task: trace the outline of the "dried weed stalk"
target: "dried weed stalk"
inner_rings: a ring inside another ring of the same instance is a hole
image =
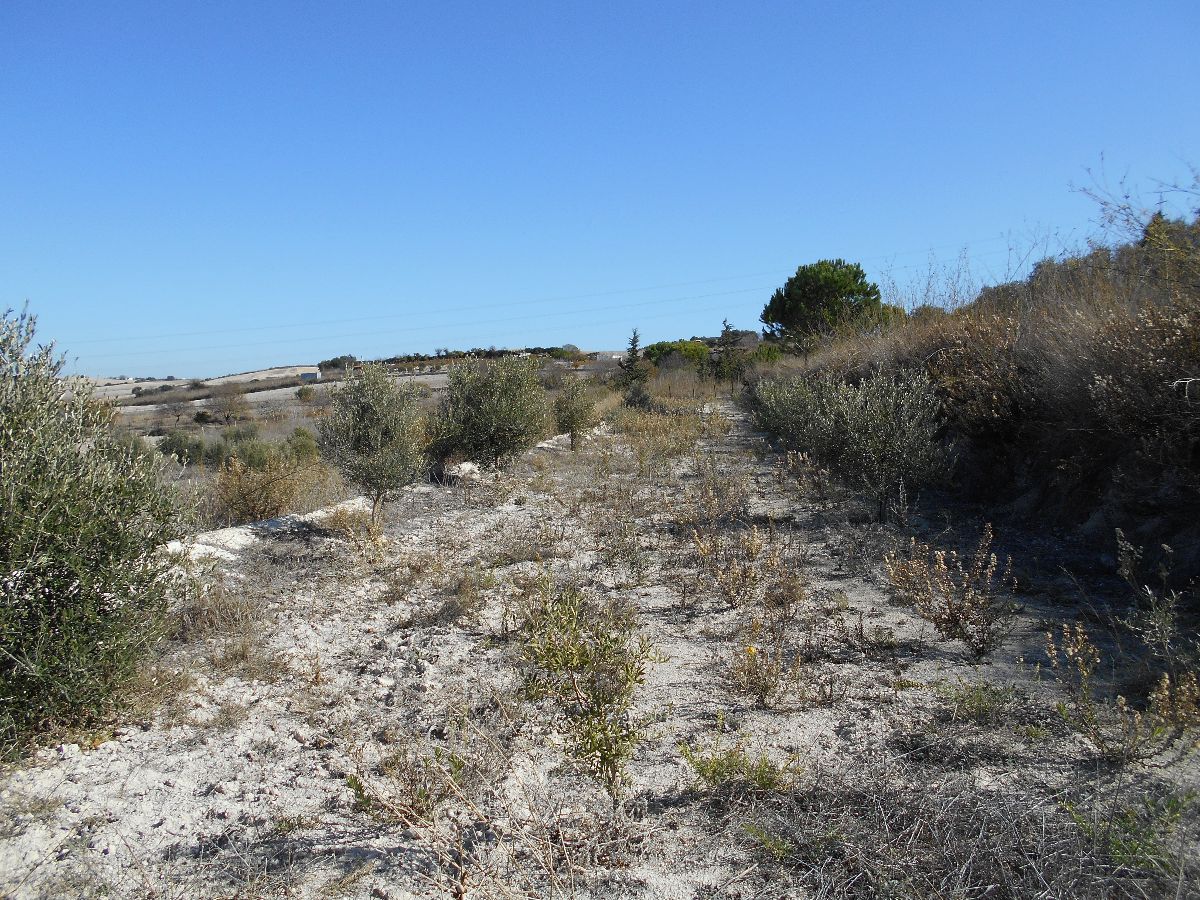
[[[975,552],[969,561],[965,561],[954,551],[937,550],[912,538],[907,558],[891,552],[885,557],[885,568],[890,581],[899,595],[913,604],[919,614],[930,622],[944,638],[960,640],[978,658],[985,657],[1000,645],[1008,633],[1015,611],[1014,605],[999,594],[1000,590],[1012,584],[1010,558],[1002,569],[998,557],[991,550],[993,534],[990,523],[984,528]]]

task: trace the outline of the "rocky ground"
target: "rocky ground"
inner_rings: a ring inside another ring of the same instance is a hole
[[[1075,586],[1031,539],[1016,560],[1020,607],[1001,647],[981,661],[893,598],[881,561],[911,535],[969,547],[983,523],[913,518],[906,529],[874,525],[870,509],[800,464],[774,454],[730,406],[709,410],[703,428],[688,437],[601,428],[574,454],[562,436],[528,453],[510,473],[416,487],[389,508],[382,535],[367,534],[355,503],[303,517],[197,536],[189,551],[217,586],[181,607],[181,632],[149,677],[145,714],[107,733],[42,750],[0,780],[0,894],[13,897],[432,897],[551,896],[693,898],[812,896],[1193,896],[1191,877],[1167,883],[1168,861],[1194,852],[1194,820],[1171,805],[1197,772],[1187,763],[1126,766],[1117,776],[1053,708],[1063,696],[1043,665],[1045,632],[1081,615],[1087,579]],[[645,637],[644,672],[620,721],[638,735],[632,755],[610,791],[566,724],[579,710],[535,690],[528,631],[537,599],[564,589],[632,612],[631,642]]]

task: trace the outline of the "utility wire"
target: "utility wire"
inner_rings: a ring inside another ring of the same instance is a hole
[[[188,352],[249,348],[285,344],[293,344],[320,341],[325,342],[365,337],[377,337],[394,334],[407,334],[416,332],[445,330],[447,325],[442,323],[381,331],[377,330],[334,335],[325,334],[308,337],[298,337],[200,347],[187,347]],[[593,308],[584,312],[603,312],[626,309],[637,309],[665,304],[751,293],[760,293],[773,287],[769,285],[725,291]],[[478,319],[471,322],[476,325],[504,324],[514,322],[565,316],[579,316],[581,310],[569,309],[491,319]],[[157,355],[173,351],[161,349],[128,351],[118,353],[90,354],[83,358],[90,360],[137,356]],[[680,311],[673,311],[665,315],[679,315]]]
[[[80,339],[69,342],[72,347],[103,343],[128,343],[136,341],[157,340],[262,331],[277,331],[283,328],[296,328],[343,324],[351,322],[383,321],[411,316],[411,311],[399,313],[337,318],[256,326],[245,326],[208,330]],[[483,309],[504,308],[599,298],[673,288],[693,286],[776,274],[778,270],[772,269],[737,275],[720,276],[694,281],[679,282],[587,293],[444,308],[442,312],[448,314],[466,314]],[[1007,239],[1001,236],[966,243],[899,252],[864,258],[862,261],[880,260],[950,248],[963,248]],[[898,270],[909,270],[917,266],[904,266]],[[980,256],[995,255],[994,251]]]

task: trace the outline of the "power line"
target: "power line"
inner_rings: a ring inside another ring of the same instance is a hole
[[[600,328],[607,325],[629,325],[629,318],[594,319],[585,324],[591,328]],[[666,311],[638,317],[638,323],[652,322],[656,320],[673,318],[678,316],[678,312]],[[699,306],[690,311],[697,313],[728,313],[728,304],[714,304],[709,306]],[[356,350],[355,355],[363,359],[376,359],[388,354],[384,352],[376,353]],[[208,361],[208,364],[223,359],[240,359],[235,356],[219,357]],[[264,370],[276,366],[263,366]],[[355,350],[351,347],[346,349]]]
[[[439,324],[423,325],[385,331],[359,332],[335,335],[326,334],[309,337],[298,337],[202,347],[187,347],[188,352],[249,348],[285,344],[295,344],[319,341],[326,342],[365,337],[375,337],[394,334],[444,330],[447,325]],[[771,285],[717,292],[593,308],[584,312],[603,312],[625,309],[635,309],[671,303],[760,292],[771,290]],[[570,309],[485,320],[473,320],[473,324],[480,325],[501,324],[560,316],[579,316],[580,310]],[[91,360],[157,355],[173,351],[163,349],[128,351],[118,353],[90,354],[83,358]],[[679,315],[677,311],[667,315]]]
[[[241,326],[208,330],[94,338],[66,341],[73,347],[93,344],[142,341],[266,331],[278,331],[284,328],[303,328],[359,322],[385,321],[412,316],[411,312],[360,316],[254,326]],[[737,275],[718,276],[701,280],[661,284],[588,293],[445,308],[442,312],[448,314],[466,314],[483,309],[505,308],[615,296],[641,292],[699,285],[776,274],[775,268]],[[1007,239],[1001,236],[968,242],[865,257],[862,261],[882,260],[943,249],[964,248]],[[897,267],[901,271],[908,270],[916,266]]]
[[[502,324],[554,317],[568,316],[625,309],[641,309],[647,307],[709,298],[768,291],[777,286],[772,284],[732,290],[598,307],[586,310],[573,309],[552,311],[493,319],[473,320],[473,324],[483,325]],[[214,350],[245,349],[281,345],[290,345],[391,335],[444,330],[448,326],[439,324],[409,326],[402,329],[379,330],[331,335],[301,336],[269,340],[186,348],[187,352],[206,352]],[[149,357],[175,351],[168,349],[134,350],[89,355],[77,358],[88,362],[115,358]],[[216,334],[237,333],[241,330],[235,328],[212,333]],[[920,268],[919,264],[897,268],[901,271]],[[350,318],[332,322],[356,322],[360,319]],[[578,327],[597,324],[581,320]],[[982,257],[1005,251],[1001,250],[978,255]],[[494,306],[507,308],[508,304],[494,304]],[[396,318],[396,315],[378,318]],[[445,310],[448,315],[455,310]]]
[[[167,338],[201,336],[256,331],[276,331],[283,327],[294,328],[346,323],[388,320],[412,316],[411,312],[352,317],[259,326],[242,326],[226,329],[146,335],[126,337],[95,338],[76,341],[71,345],[122,341],[155,340]],[[469,313],[480,309],[503,308],[612,296],[678,287],[683,287],[773,274],[771,270],[743,275],[723,276],[697,281],[613,290],[601,292],[555,297],[508,301],[462,307],[443,308],[442,313],[453,314]]]

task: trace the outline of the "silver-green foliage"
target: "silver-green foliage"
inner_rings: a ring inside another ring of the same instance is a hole
[[[547,432],[548,406],[546,393],[540,382],[538,362],[531,358],[504,357],[488,363],[471,363],[455,367],[450,371],[448,387],[440,408],[434,449],[443,460],[458,456],[499,466],[535,444]]]
[[[383,502],[394,498],[399,490],[420,478],[429,470],[424,447],[424,422],[415,388],[395,382],[380,365],[368,365],[330,393],[330,412],[320,421],[318,441],[322,455],[350,482],[361,488],[373,500],[372,519],[376,521]]]
[[[95,400],[87,383],[62,378],[63,361],[51,347],[32,348],[36,319],[8,310],[0,320],[0,703],[0,745],[14,746],[50,726],[79,726],[109,715],[142,656],[162,636],[171,563],[159,548],[183,529],[176,496],[160,476],[161,457],[112,432],[112,408]]]
[[[558,428],[570,435],[571,449],[578,450],[580,434],[592,425],[595,417],[595,406],[586,383],[574,378],[566,384],[555,400],[554,409]]]
[[[615,600],[603,601],[587,596],[579,587],[555,585],[544,576],[529,599],[524,616],[524,658],[530,665],[525,677],[530,696],[555,698],[564,713],[563,721],[576,757],[605,788],[617,806],[627,781],[626,766],[642,738],[642,724],[631,714],[635,690],[644,682],[647,664],[656,657],[647,639],[637,635],[637,623],[631,608]]]
[[[936,480],[945,473],[950,459],[938,436],[941,420],[940,402],[927,376],[916,371],[868,376],[855,385],[828,373],[759,382],[754,391],[757,424],[778,436],[791,449],[804,452],[863,489],[879,503],[881,518],[896,494]]]

